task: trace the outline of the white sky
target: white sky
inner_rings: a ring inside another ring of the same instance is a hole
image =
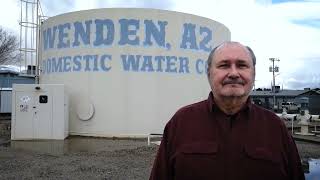
[[[268,68],[271,64],[269,60],[270,57],[279,58],[280,74],[276,76],[276,84],[285,88],[300,89],[307,87],[315,88],[320,86],[320,0],[297,0],[293,1],[281,0],[200,0],[193,1],[183,0],[41,0],[42,9],[44,14],[48,16],[53,16],[72,11],[97,8],[126,7],[153,8],[171,10],[188,13],[210,18],[226,25],[231,30],[231,39],[242,43],[251,47],[254,51],[257,57],[256,74],[256,87],[265,87],[269,88],[272,80],[272,73],[270,73]],[[19,27],[18,22],[20,18],[20,0],[5,0],[0,7],[0,25],[5,28],[18,35],[19,31]],[[283,3],[274,3],[279,1]]]

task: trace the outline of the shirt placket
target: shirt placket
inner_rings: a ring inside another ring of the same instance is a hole
[[[227,116],[221,113],[222,114],[219,114],[217,120],[218,118],[219,132],[219,137],[221,144],[220,143],[222,150],[221,148],[222,158],[223,156],[221,164],[224,166],[224,175],[225,179],[232,179],[232,171],[231,167],[232,159],[231,152],[232,154],[231,142],[232,124],[231,120],[231,116]]]

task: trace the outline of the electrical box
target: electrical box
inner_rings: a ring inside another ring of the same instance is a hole
[[[68,101],[68,97],[65,91],[64,85],[58,84],[13,84],[12,95],[12,110],[11,133],[11,139],[14,140],[49,139],[64,140],[68,135],[68,124],[69,116]]]

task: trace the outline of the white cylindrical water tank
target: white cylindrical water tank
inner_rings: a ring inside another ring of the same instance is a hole
[[[41,70],[40,83],[49,84],[64,84],[67,91],[70,96],[70,112],[69,133],[74,135],[133,137],[145,136],[150,133],[162,133],[164,126],[179,107],[205,99],[210,91],[206,74],[206,60],[211,49],[226,40],[230,40],[230,32],[227,27],[220,23],[203,17],[182,13],[163,10],[147,9],[114,8],[110,9],[95,9],[68,13],[49,18],[41,25],[40,52],[40,66]]]

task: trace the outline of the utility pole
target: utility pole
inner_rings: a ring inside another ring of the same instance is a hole
[[[269,72],[272,72],[273,74],[273,84],[272,88],[273,96],[273,109],[275,109],[276,102],[275,93],[276,93],[275,86],[275,72],[279,72],[279,67],[277,66],[275,66],[275,61],[281,61],[277,58],[270,58],[268,59],[272,62],[272,66],[269,67]]]
[[[39,49],[40,33],[40,17],[39,19],[40,15],[39,10],[40,0],[36,0],[36,46],[35,44],[36,52],[36,65],[35,80],[36,84],[39,84],[39,74],[40,76],[39,67],[39,59],[40,61],[39,53]]]

